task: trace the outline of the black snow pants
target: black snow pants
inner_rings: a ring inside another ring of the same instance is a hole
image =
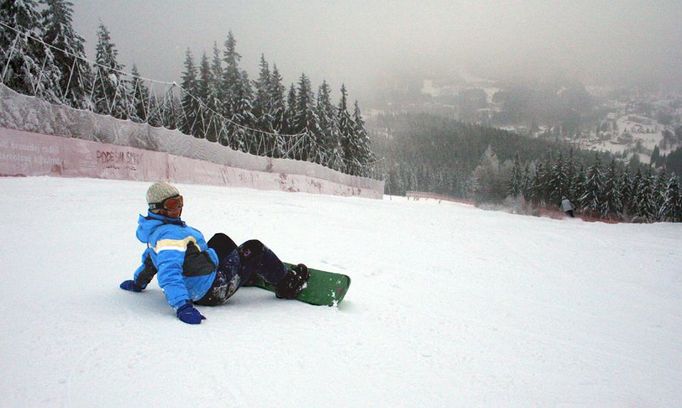
[[[238,247],[230,237],[223,233],[216,233],[206,244],[215,250],[219,259],[219,263],[216,273],[216,277],[211,287],[203,297],[194,303],[201,305],[212,306],[224,304],[243,284],[257,275],[275,286],[287,273],[287,268],[273,252],[258,240],[248,240]]]

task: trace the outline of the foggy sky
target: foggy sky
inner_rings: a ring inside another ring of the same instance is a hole
[[[109,30],[119,52],[119,61],[129,70],[135,62],[142,76],[168,81],[179,80],[187,48],[191,48],[196,64],[204,51],[211,57],[214,40],[222,51],[228,31],[232,30],[242,57],[241,66],[256,80],[261,52],[270,64],[276,63],[287,86],[305,72],[311,79],[315,90],[323,78],[330,82],[337,96],[342,81],[349,87],[351,98],[370,97],[376,84],[404,74],[422,76],[448,76],[464,69],[476,76],[497,78],[515,76],[529,78],[561,72],[589,84],[617,85],[647,83],[682,85],[682,0],[634,1],[571,0],[563,1],[539,0],[517,1],[473,0],[469,1],[425,0],[415,1],[393,0],[228,0],[74,0],[74,28],[85,38],[88,57],[93,60],[97,26],[101,20]]]

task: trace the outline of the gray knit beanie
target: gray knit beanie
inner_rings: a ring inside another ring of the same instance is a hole
[[[146,194],[147,203],[150,204],[163,202],[167,198],[179,195],[178,189],[166,182],[156,182],[149,187]]]

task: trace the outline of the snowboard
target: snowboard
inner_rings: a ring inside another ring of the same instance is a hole
[[[335,306],[342,301],[346,294],[351,282],[350,276],[311,268],[307,268],[310,276],[306,286],[295,299],[313,305],[318,305]],[[275,287],[259,277],[253,282],[253,286],[255,286],[275,293]],[[285,263],[290,268],[293,264]]]

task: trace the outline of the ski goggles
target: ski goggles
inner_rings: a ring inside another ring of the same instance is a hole
[[[169,211],[174,211],[183,208],[183,195],[177,195],[172,197],[167,198],[160,203],[149,203],[149,210],[159,210],[163,209]]]

